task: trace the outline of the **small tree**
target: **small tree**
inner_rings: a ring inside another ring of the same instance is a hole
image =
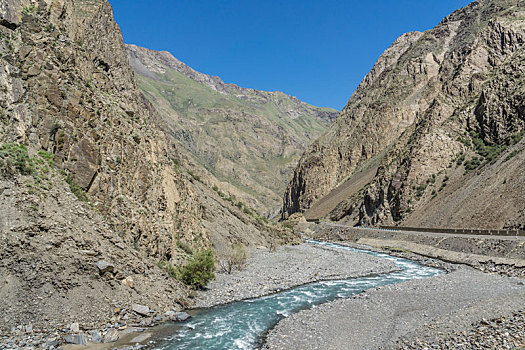
[[[208,249],[209,250],[202,250],[194,254],[188,263],[180,269],[180,280],[184,283],[195,288],[203,288],[215,277],[214,273],[215,261],[213,251]]]
[[[247,257],[247,253],[244,247],[239,244],[235,244],[232,249],[228,251],[220,262],[220,265],[223,271],[229,274],[236,268],[240,271],[246,263]]]

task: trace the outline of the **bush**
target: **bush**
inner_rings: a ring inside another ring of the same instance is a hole
[[[464,153],[462,152],[461,151],[456,159],[456,165],[459,166],[463,164],[465,160],[465,158],[466,158]]]
[[[229,274],[236,268],[240,271],[246,263],[247,257],[247,253],[244,247],[240,244],[236,244],[225,256],[220,262],[220,265],[223,271]]]
[[[481,159],[477,157],[475,157],[469,161],[465,162],[465,171],[468,173],[470,171],[475,169],[481,165]]]
[[[190,261],[180,269],[180,280],[184,283],[195,288],[203,288],[216,276],[214,275],[215,259],[212,250],[201,250],[193,255]]]
[[[423,196],[426,189],[426,185],[422,184],[423,185],[419,185],[416,189],[416,196],[419,198]]]
[[[13,175],[17,173],[24,175],[30,175],[34,173],[35,167],[34,160],[29,157],[28,151],[25,145],[12,143],[8,143],[0,146],[0,172],[7,175]]]
[[[80,200],[86,202],[88,201],[88,197],[86,193],[82,187],[78,184],[72,175],[73,174],[67,174],[67,175],[65,179],[69,186],[72,193]]]
[[[193,251],[189,245],[185,242],[183,242],[179,240],[177,240],[176,243],[177,247],[181,249],[185,252],[190,255],[193,254]]]
[[[507,156],[504,161],[505,162],[511,159],[519,153],[519,150],[515,150],[508,155]]]

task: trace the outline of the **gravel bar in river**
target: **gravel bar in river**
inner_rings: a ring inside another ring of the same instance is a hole
[[[322,280],[346,279],[390,272],[399,270],[392,262],[365,254],[302,243],[301,245],[280,247],[277,251],[257,250],[252,251],[243,270],[233,270],[231,274],[217,273],[215,279],[208,286],[207,290],[198,292],[196,299],[195,307],[207,307],[265,295],[304,284]]]
[[[265,349],[376,349],[423,348],[432,349],[458,345],[457,341],[444,342],[436,347],[432,346],[436,338],[459,332],[467,334],[479,320],[501,317],[522,309],[525,304],[525,286],[522,279],[505,277],[484,273],[469,267],[462,266],[448,274],[431,278],[413,280],[367,291],[350,299],[342,299],[302,311],[282,320],[267,334]],[[481,345],[487,339],[480,339]]]

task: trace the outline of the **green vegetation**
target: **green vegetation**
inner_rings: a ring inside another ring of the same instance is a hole
[[[166,66],[163,74],[157,74],[158,80],[136,74],[138,85],[146,97],[160,109],[171,130],[169,132],[173,137],[192,150],[196,161],[214,175],[219,181],[228,182],[247,195],[260,199],[261,208],[273,207],[280,197],[288,181],[288,172],[282,171],[296,162],[303,150],[295,145],[283,145],[284,153],[275,152],[274,146],[282,142],[282,135],[288,135],[299,141],[297,144],[309,144],[326,130],[328,122],[321,120],[319,116],[323,113],[336,115],[336,110],[309,106],[281,93],[261,93],[251,89],[241,90],[232,89],[231,93],[217,91],[205,83],[200,83],[179,72]],[[240,177],[225,170],[221,166],[223,161],[232,162],[250,177]],[[272,191],[261,191],[259,185]],[[232,198],[227,195],[223,199]],[[195,181],[201,181],[193,176]]]
[[[510,146],[520,142],[524,135],[525,131],[517,132],[500,144],[490,143],[482,139],[479,133],[472,131],[470,133],[475,152],[480,156],[478,157],[473,157],[471,160],[464,162],[465,155],[461,152],[456,161],[457,166],[464,163],[465,167],[465,174],[483,165],[493,161]],[[514,151],[506,157],[504,161],[507,161],[516,155],[519,151]]]
[[[516,144],[521,141],[521,140],[525,134],[525,130],[522,130],[522,131],[515,133],[511,138],[511,143],[512,145]]]
[[[159,261],[157,264],[158,267],[165,270],[171,277],[178,279],[180,278],[180,273],[178,268],[177,268],[165,261]]]
[[[26,175],[31,175],[39,184],[44,180],[48,180],[51,169],[54,165],[54,155],[45,151],[40,151],[33,157],[29,156],[29,155],[26,145],[15,143],[9,143],[0,145],[0,175],[9,176],[13,176],[17,174]]]
[[[188,169],[187,172],[191,177],[192,179],[196,181],[201,182],[201,180],[200,176],[199,176],[195,174],[194,174],[192,170]]]
[[[434,184],[436,181],[436,176],[435,174],[431,174],[433,175],[426,181],[427,185],[432,184]]]
[[[469,173],[468,172],[477,168],[482,164],[482,159],[477,157],[475,157],[470,160],[465,162],[465,173]]]
[[[72,193],[80,200],[86,202],[88,201],[88,197],[86,193],[83,188],[79,185],[78,184],[72,175],[73,174],[67,174],[65,179],[69,186]]]
[[[416,195],[418,198],[422,197],[425,191],[427,186],[424,184],[422,184],[416,187]]]
[[[214,274],[215,264],[215,258],[212,250],[201,250],[197,252],[193,252],[191,257],[187,264],[181,267],[174,266],[165,261],[160,261],[157,263],[158,267],[165,270],[170,276],[179,280],[185,284],[196,289],[205,287],[215,276]],[[180,244],[178,240],[177,245]]]
[[[8,143],[0,146],[0,171],[5,175],[14,175],[17,173],[24,175],[32,175],[35,171],[35,160],[29,156],[28,151],[25,145],[13,143]]]
[[[460,137],[458,137],[457,141],[461,142],[462,143],[466,146],[469,147],[471,146],[471,142],[467,139]]]
[[[438,191],[442,191],[446,186],[448,182],[449,178],[448,176],[445,176],[440,187]]]
[[[511,159],[515,156],[520,152],[519,150],[515,150],[508,155],[507,156],[504,161],[505,162],[506,162]]]
[[[507,145],[503,144],[490,144],[486,143],[483,139],[481,139],[478,133],[472,131],[471,134],[473,145],[474,143],[475,150],[481,157],[485,158],[487,162],[491,162],[493,160],[507,148]]]
[[[180,168],[181,164],[179,159],[175,158],[170,159],[172,160],[172,164],[173,166],[176,170]]]
[[[194,254],[193,253],[193,251],[189,245],[185,242],[183,242],[179,240],[177,240],[176,243],[177,247],[181,249],[186,253],[190,255]]]
[[[193,255],[189,262],[180,269],[180,280],[184,283],[197,289],[205,287],[215,276],[214,274],[215,260],[212,250],[202,250],[193,254]]]
[[[241,270],[246,263],[247,257],[247,253],[244,247],[240,244],[236,244],[220,261],[220,265],[223,271],[229,274],[235,269]]]
[[[23,16],[28,15],[34,14],[36,13],[38,8],[37,7],[36,5],[31,5],[23,8],[22,13]]]
[[[465,155],[462,150],[462,153],[461,151],[455,161],[457,166],[459,166],[463,164],[465,160]]]

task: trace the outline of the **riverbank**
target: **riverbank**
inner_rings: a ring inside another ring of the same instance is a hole
[[[322,280],[346,279],[391,272],[398,269],[392,262],[365,254],[356,253],[349,251],[307,244],[280,247],[274,252],[263,250],[253,250],[242,270],[235,270],[230,274],[222,272],[217,273],[215,279],[208,285],[207,290],[198,292],[195,301],[195,307],[208,307],[240,300],[258,297],[270,294],[297,286]]]
[[[510,348],[513,343],[524,344],[525,336],[521,333],[517,339],[512,329],[519,329],[523,322],[522,311],[525,300],[525,287],[523,279],[505,277],[495,274],[484,273],[470,267],[436,262],[449,271],[449,274],[427,279],[415,280],[366,291],[350,299],[342,299],[300,312],[282,320],[267,335],[264,349],[342,349],[419,349],[423,348],[436,349],[446,349],[453,345],[460,349],[483,348],[480,344],[496,344],[495,348]],[[418,257],[411,252],[397,252],[393,254],[409,258]],[[415,258],[424,264],[425,257]],[[479,331],[488,330],[488,336]],[[428,259],[432,263],[436,260]]]
[[[344,279],[391,272],[398,269],[393,263],[373,256],[308,244],[302,244],[297,246],[283,246],[272,252],[265,249],[255,249],[250,253],[243,270],[235,270],[230,274],[217,272],[215,280],[210,283],[205,291],[195,292],[194,307],[207,307],[270,294],[297,286],[321,280]],[[22,330],[13,337],[0,338],[0,349],[11,349],[23,347],[34,348],[44,345],[49,349],[59,346],[64,349],[89,349],[98,350],[118,348],[129,348],[137,343],[144,344],[158,337],[162,332],[164,326],[152,327],[164,322],[177,319],[177,313],[171,311],[154,313],[151,309],[146,315],[116,310],[116,315],[100,330],[73,332],[69,329],[59,330],[52,334],[27,333]],[[64,345],[64,339],[71,335],[79,345],[70,344]]]

